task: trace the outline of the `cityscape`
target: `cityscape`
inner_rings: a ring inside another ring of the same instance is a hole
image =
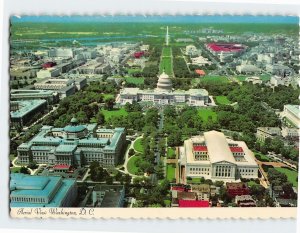
[[[297,207],[300,115],[299,110],[300,79],[299,68],[299,23],[297,17],[253,16],[257,18],[253,24],[249,16],[246,21],[234,16],[224,16],[223,20],[215,16],[134,17],[130,16],[98,17],[94,16],[26,16],[10,18],[10,155],[10,207],[78,207],[101,208],[154,208]]]

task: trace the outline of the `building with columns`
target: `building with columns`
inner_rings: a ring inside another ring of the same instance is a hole
[[[219,180],[219,181],[230,182],[238,181],[242,178],[254,179],[258,178],[258,170],[259,168],[254,158],[253,154],[248,148],[244,141],[235,141],[225,137],[223,133],[215,131],[204,132],[203,135],[196,136],[189,139],[184,142],[184,146],[180,148],[180,169],[182,181],[186,182],[187,177],[196,178],[204,177],[206,179],[210,179],[214,181]]]
[[[83,125],[79,124],[76,118],[72,118],[71,123],[63,128],[55,128],[52,126],[43,126],[38,134],[29,141],[20,145],[17,149],[19,163],[27,164],[33,161],[41,164],[58,165],[67,165],[79,167],[90,164],[92,162],[96,161],[104,167],[113,167],[120,161],[126,140],[125,129],[121,128],[110,129],[98,128],[96,124],[91,124]]]
[[[142,90],[138,88],[123,88],[117,96],[116,99],[116,103],[119,103],[121,105],[125,105],[126,103],[139,102],[151,102],[155,104],[162,105],[167,105],[186,104],[190,106],[205,106],[214,105],[214,102],[205,89],[190,89],[186,91],[182,90],[172,90],[172,82],[169,76],[164,72],[159,76],[159,77],[156,89],[152,89]]]

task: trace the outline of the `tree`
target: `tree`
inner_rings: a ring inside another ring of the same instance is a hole
[[[110,110],[112,110],[114,105],[114,103],[115,103],[113,98],[108,98],[106,99],[105,100],[105,109]]]
[[[108,185],[112,185],[113,183],[113,178],[111,176],[107,176],[106,179],[106,184]]]
[[[38,168],[38,166],[36,162],[37,161],[33,161],[29,163],[27,167],[28,168],[33,169],[33,170]]]
[[[29,169],[23,166],[20,168],[20,173],[26,174],[30,174],[30,173]]]

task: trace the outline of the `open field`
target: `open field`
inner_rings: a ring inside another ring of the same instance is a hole
[[[141,153],[145,152],[144,151],[142,144],[142,139],[140,138],[135,141],[133,146],[135,150]]]
[[[168,56],[166,57],[170,57],[172,54],[171,47],[164,47],[162,51],[162,56],[164,57]]]
[[[114,98],[114,95],[110,94],[102,94],[104,100],[112,98]]]
[[[135,163],[139,158],[139,156],[132,156],[128,161],[127,166],[128,172],[132,174],[137,174],[138,172],[138,168],[135,164]]]
[[[137,78],[135,77],[125,77],[125,81],[128,83],[132,83],[137,85],[142,84],[144,84],[144,78],[142,77]]]
[[[175,158],[176,154],[175,156],[175,150],[172,148],[168,148],[167,151],[167,158],[170,159],[171,158]]]
[[[105,120],[107,120],[112,117],[115,116],[126,116],[128,115],[127,111],[123,108],[120,108],[120,109],[109,111],[110,110],[106,110],[104,109],[100,111],[104,114]]]
[[[167,178],[169,181],[173,181],[174,180],[176,176],[175,175],[176,168],[175,165],[171,164],[167,164],[167,168],[166,166],[167,172]]]
[[[227,78],[224,76],[204,76],[206,77],[201,77],[200,80],[201,83],[227,83],[229,82]]]
[[[20,169],[22,168],[20,167],[13,167],[15,168],[10,168],[10,172],[13,173],[19,173]]]
[[[218,105],[226,105],[231,104],[231,103],[226,96],[215,96],[216,102]]]
[[[297,178],[298,174],[297,172],[292,170],[288,168],[281,168],[275,167],[277,168],[273,168],[280,172],[286,174],[288,178],[288,181],[292,183],[294,187],[298,187],[298,183]]]
[[[212,110],[208,108],[207,109],[205,108],[201,109],[198,109],[198,113],[199,117],[204,121],[202,122],[207,122],[210,116],[212,119],[212,121],[216,122],[217,120],[217,113]]]

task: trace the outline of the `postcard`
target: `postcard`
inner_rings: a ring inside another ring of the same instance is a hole
[[[9,189],[10,215],[14,218],[255,218],[296,218],[298,181],[299,137],[299,18],[292,16],[165,15],[157,16],[88,16],[22,15],[10,17],[10,65],[9,69],[10,107],[10,153],[10,174]]]

